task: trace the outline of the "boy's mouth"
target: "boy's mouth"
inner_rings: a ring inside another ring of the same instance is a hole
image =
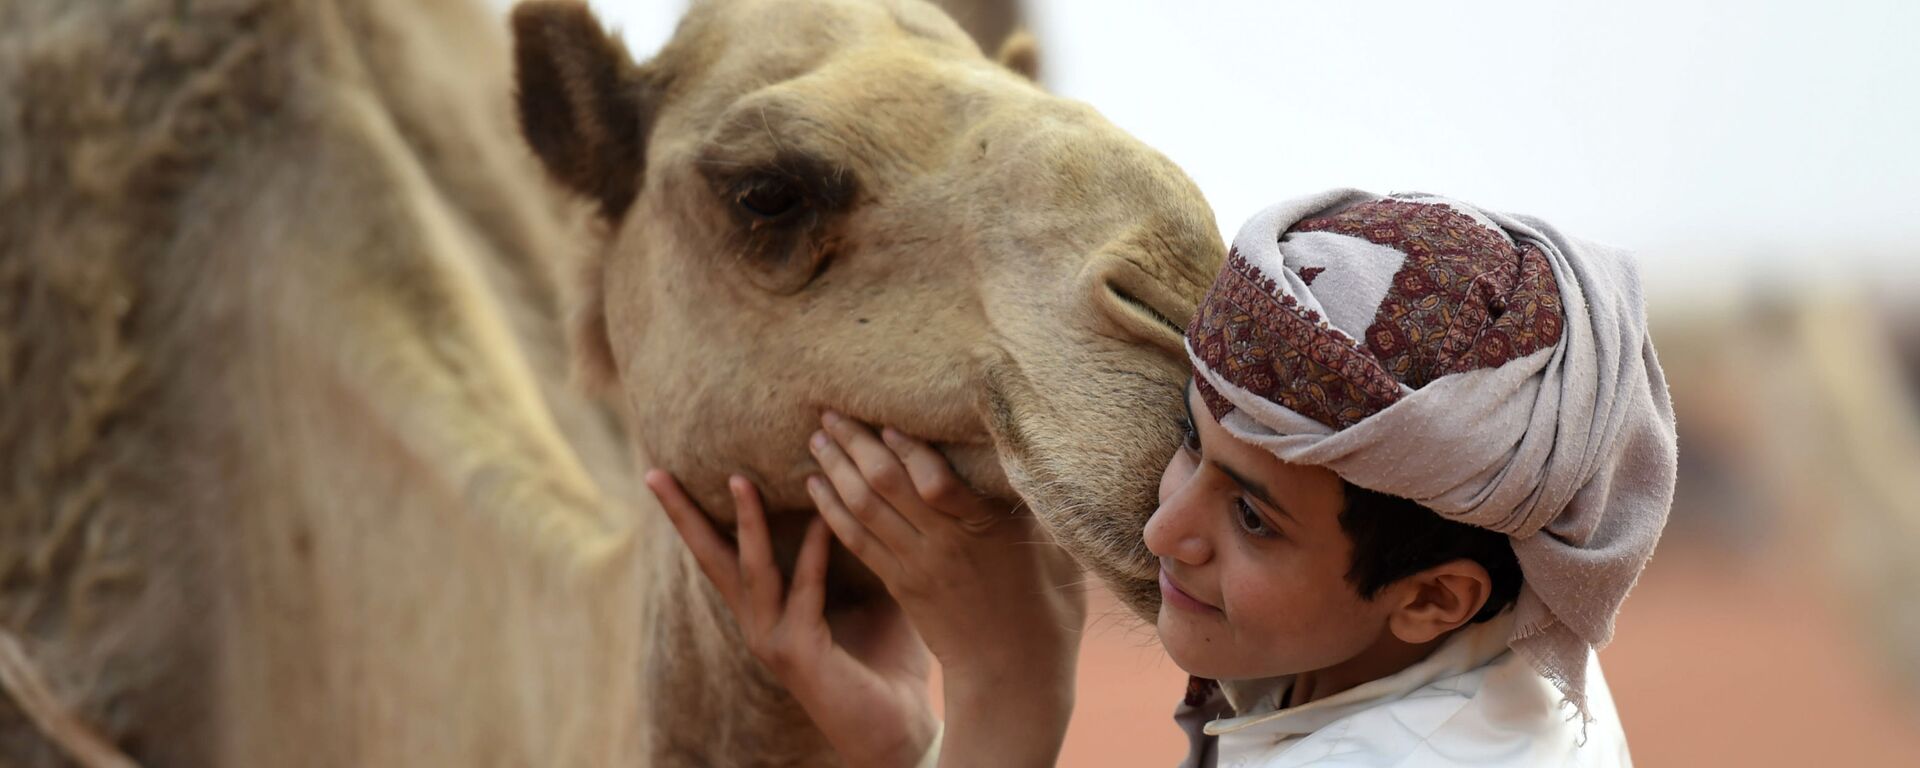
[[[1164,566],[1159,572],[1159,584],[1163,602],[1188,611],[1220,614],[1220,609],[1195,597],[1177,584]]]

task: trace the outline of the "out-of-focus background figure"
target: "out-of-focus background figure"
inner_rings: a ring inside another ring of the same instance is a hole
[[[1651,296],[1651,320],[1680,421],[1681,471],[1672,522],[1651,566],[1627,604],[1605,662],[1640,765],[1895,765],[1920,752],[1920,216],[1911,213],[1920,192],[1920,54],[1903,37],[1920,26],[1920,6],[1895,0],[1732,3],[1431,3],[1403,0],[1360,3],[1049,0],[941,1],[988,51],[1019,26],[1036,35],[1042,82],[1064,96],[1086,100],[1182,166],[1208,196],[1226,236],[1266,203],[1327,186],[1429,191],[1546,217],[1581,235],[1637,249]],[[1166,719],[1183,677],[1136,622],[1111,603],[1093,622],[1081,672],[1082,694],[1062,765],[1172,765],[1185,747]],[[595,0],[638,49],[667,34],[680,4],[646,0]]]

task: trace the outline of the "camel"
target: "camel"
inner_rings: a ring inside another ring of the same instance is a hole
[[[1920,604],[1910,589],[1920,578],[1914,550],[1920,539],[1920,478],[1911,469],[1920,463],[1920,407],[1916,407],[1914,379],[1900,367],[1917,359],[1900,342],[1920,327],[1911,316],[1878,307],[1868,291],[1821,285],[1807,291],[1746,297],[1722,307],[1711,303],[1669,308],[1655,315],[1662,349],[1671,349],[1668,375],[1676,383],[1676,406],[1689,422],[1691,438],[1675,510],[1698,520],[1692,524],[1734,541],[1770,526],[1803,545],[1816,573],[1831,574],[1852,628],[1878,654],[1873,666],[1886,673],[1885,684],[1909,697],[1920,696]]]
[[[1184,367],[1178,332],[1224,251],[1203,198],[1172,164],[1081,105],[1054,97],[983,55],[948,18],[918,0],[720,0],[696,5],[664,51],[637,65],[582,6],[539,2],[515,12],[513,48],[498,15],[468,0],[25,0],[0,7],[0,518],[0,758],[9,765],[795,765],[833,765],[823,741],[740,645],[730,621],[634,478],[643,466],[670,468],[717,513],[720,477],[741,470],[760,482],[784,526],[803,519],[804,433],[823,407],[934,438],[978,489],[1029,503],[1059,543],[1140,610],[1152,610],[1151,564],[1137,542],[1161,459],[1173,448]],[[836,561],[836,612],[885,599]]]
[[[1027,16],[1021,0],[931,0],[934,4],[949,15],[975,42],[983,51],[997,51],[996,57],[1002,63],[1036,80],[1039,72],[1037,50],[1025,28]]]

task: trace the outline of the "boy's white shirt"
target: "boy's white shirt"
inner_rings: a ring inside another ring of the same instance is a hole
[[[916,768],[937,768],[944,737],[944,721],[937,724],[936,732],[928,748],[916,765]]]
[[[1631,761],[1617,711],[1595,655],[1589,653],[1587,689],[1591,722],[1584,724],[1571,706],[1562,707],[1559,691],[1505,645],[1513,624],[1510,612],[1487,622],[1462,628],[1425,659],[1397,673],[1294,708],[1276,709],[1292,678],[1225,682],[1221,688],[1240,716],[1207,722],[1203,732],[1217,738],[1217,768],[1281,768],[1287,766],[1629,766]]]

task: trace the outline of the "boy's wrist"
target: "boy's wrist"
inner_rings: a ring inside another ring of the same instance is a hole
[[[951,713],[960,708],[977,706],[983,709],[1012,706],[1017,706],[1043,713],[1053,709],[1070,710],[1074,691],[1074,666],[1071,660],[1060,663],[1040,663],[1028,658],[1017,662],[992,663],[983,660],[955,665],[943,664],[942,673],[946,712]]]
[[[1003,703],[1008,697],[1027,692],[1037,702],[1063,700],[1070,709],[1078,656],[1078,632],[1069,635],[1013,638],[997,645],[979,648],[961,658],[940,658],[949,703],[969,703],[975,698],[990,704]],[[963,697],[968,701],[955,701],[955,696]]]
[[[946,717],[940,763],[941,768],[1053,766],[1061,749],[1074,702],[1074,690],[1071,673],[1062,679],[991,681],[984,676],[950,681],[945,691]]]
[[[1079,632],[1069,633],[1011,636],[1002,635],[1000,643],[971,649],[967,654],[951,653],[939,656],[948,685],[975,686],[989,690],[1010,686],[1063,682],[1067,689],[1071,689],[1079,652]]]
[[[1072,691],[1077,652],[987,656],[965,659],[941,659],[946,690],[986,696],[998,692],[1038,687],[1051,687]]]

